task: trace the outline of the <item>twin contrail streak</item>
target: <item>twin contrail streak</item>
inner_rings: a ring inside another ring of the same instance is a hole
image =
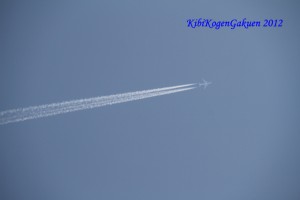
[[[75,100],[58,103],[49,104],[24,108],[14,109],[0,112],[0,125],[16,122],[45,117],[76,111],[95,108],[110,105],[132,101],[153,97],[175,93],[191,90],[196,88],[195,84],[187,84],[183,85],[153,89],[119,94],[97,97],[85,99]]]

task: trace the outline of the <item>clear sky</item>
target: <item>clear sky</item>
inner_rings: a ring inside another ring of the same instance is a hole
[[[283,199],[300,200],[300,144],[299,47],[299,2],[295,1],[223,1],[166,1],[162,0],[142,1],[125,0],[121,1],[5,1],[0,2],[0,111],[16,108],[119,93],[199,82],[203,79],[214,82],[206,90],[200,89],[111,106],[0,126],[0,199],[46,200],[117,199],[164,199],[242,200],[253,199],[276,200]],[[187,28],[187,20],[193,18],[209,18],[217,20],[246,19],[254,20],[283,19],[283,28],[224,29]]]

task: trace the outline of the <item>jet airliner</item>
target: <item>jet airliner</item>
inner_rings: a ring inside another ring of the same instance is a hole
[[[203,79],[203,83],[199,83],[199,87],[204,86],[204,88],[205,90],[207,86],[213,83],[211,82],[207,82],[207,81]]]

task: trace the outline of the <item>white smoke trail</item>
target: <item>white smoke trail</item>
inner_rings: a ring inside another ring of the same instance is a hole
[[[69,101],[58,103],[49,104],[24,108],[14,109],[0,112],[0,125],[16,122],[39,118],[61,114],[76,111],[87,109],[90,109],[98,107],[120,103],[126,102],[148,98],[158,96],[180,92],[193,89],[196,87],[188,87],[196,84],[186,84],[177,86],[146,90],[113,95],[76,100]]]

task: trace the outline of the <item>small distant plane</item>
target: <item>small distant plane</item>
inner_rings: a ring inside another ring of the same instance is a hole
[[[213,83],[211,82],[207,82],[207,81],[203,79],[203,83],[199,83],[199,87],[204,86],[204,88],[205,90],[207,86]]]

